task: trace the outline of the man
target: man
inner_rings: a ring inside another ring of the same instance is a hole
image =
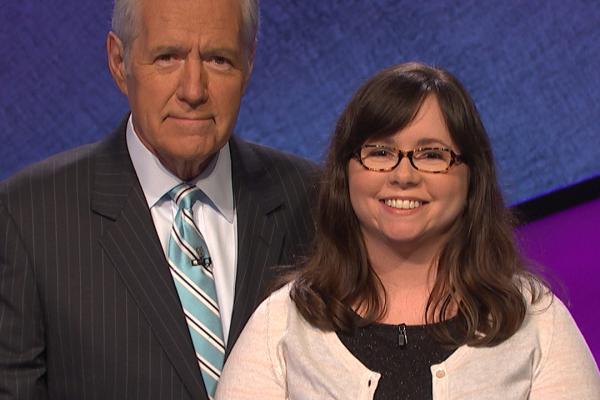
[[[213,392],[223,360],[259,301],[276,265],[292,263],[306,248],[312,234],[311,194],[317,171],[312,163],[231,137],[241,99],[250,77],[256,38],[258,5],[256,0],[117,0],[107,44],[109,68],[119,89],[128,97],[131,114],[106,140],[64,153],[31,167],[0,185],[0,398],[37,399],[208,399]],[[219,324],[210,327],[190,298],[211,309]],[[207,350],[221,358],[215,362],[206,357],[203,339],[214,346]]]

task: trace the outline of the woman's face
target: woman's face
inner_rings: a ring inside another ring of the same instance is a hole
[[[396,168],[389,172],[379,172],[367,170],[354,158],[349,161],[348,169],[350,198],[354,211],[358,218],[364,239],[370,254],[386,247],[394,249],[417,249],[421,246],[439,248],[445,241],[445,236],[448,230],[461,213],[466,202],[469,176],[468,167],[463,163],[453,166],[445,173],[428,173],[415,170],[409,161],[405,156]],[[437,100],[435,96],[429,96],[423,103],[414,120],[405,128],[386,138],[375,140],[369,140],[364,144],[377,144],[392,147],[406,151],[422,147],[441,147],[448,148],[459,154],[458,148],[452,141]]]

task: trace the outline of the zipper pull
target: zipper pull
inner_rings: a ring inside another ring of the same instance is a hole
[[[398,338],[399,346],[403,348],[407,345],[408,339],[407,340],[406,326],[405,324],[401,324],[398,326],[399,334]]]

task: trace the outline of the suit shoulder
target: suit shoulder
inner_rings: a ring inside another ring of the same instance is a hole
[[[27,166],[2,182],[2,186],[1,190],[4,192],[9,192],[13,190],[17,190],[23,185],[44,185],[62,176],[87,164],[92,157],[93,151],[97,144],[86,144],[54,155],[33,164]]]
[[[26,167],[4,181],[0,183],[0,200],[11,214],[22,215],[22,211],[37,207],[45,208],[60,204],[65,200],[65,196],[75,193],[83,199],[83,193],[88,193],[91,182],[92,169],[91,165],[96,144],[87,144],[55,155]]]
[[[79,146],[56,154],[26,167],[4,181],[0,182],[0,193],[5,193],[17,192],[24,188],[53,188],[63,180],[67,182],[91,180],[88,175],[92,169],[91,165],[97,155],[124,152],[125,142],[124,135],[128,117],[126,117],[114,131],[96,142]]]

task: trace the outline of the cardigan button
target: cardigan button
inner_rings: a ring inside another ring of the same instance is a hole
[[[440,379],[444,378],[445,376],[445,371],[443,370],[437,370],[436,373],[436,377]]]

